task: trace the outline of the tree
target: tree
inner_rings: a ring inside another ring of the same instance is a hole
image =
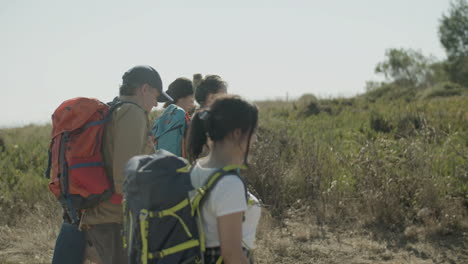
[[[451,3],[450,8],[448,15],[443,14],[439,28],[439,33],[440,41],[447,53],[448,57],[455,57],[466,56],[468,53],[468,4],[466,0],[458,0]]]
[[[452,81],[456,82],[468,87],[468,4],[466,0],[456,0],[451,3],[448,14],[443,14],[439,27],[439,35],[440,41],[447,54],[447,58],[446,69]]]
[[[375,90],[382,86],[382,83],[377,81],[369,80],[370,81],[366,81],[365,88],[366,92],[374,91]]]
[[[421,52],[410,49],[407,50],[403,49],[389,49],[385,51],[386,60],[377,64],[375,72],[379,74],[384,74],[386,79],[401,85],[416,86],[421,86],[427,82],[432,73],[432,69],[430,66],[435,60],[431,57],[425,57]]]

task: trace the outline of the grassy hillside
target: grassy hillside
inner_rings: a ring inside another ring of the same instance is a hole
[[[259,237],[262,250],[260,254],[265,260],[286,263],[293,253],[284,243],[272,240],[271,236],[282,232],[270,233],[269,227],[288,227],[292,221],[299,222],[303,231],[313,226],[319,227],[315,233],[324,232],[321,228],[332,227],[344,230],[370,230],[382,240],[390,235],[406,241],[440,240],[445,237],[461,237],[462,249],[456,259],[466,259],[464,232],[468,231],[468,97],[465,90],[458,87],[460,92],[446,94],[439,91],[447,88],[437,88],[433,94],[429,91],[414,91],[383,86],[364,95],[353,98],[333,99],[317,99],[312,95],[306,95],[293,102],[277,101],[256,102],[260,109],[260,125],[258,129],[258,139],[250,155],[250,168],[245,173],[250,186],[263,201],[267,214],[272,216],[266,228],[264,221]],[[11,246],[11,239],[6,235],[16,226],[24,227],[26,222],[44,226],[44,236],[55,237],[49,233],[60,221],[60,209],[47,188],[47,180],[43,176],[46,166],[50,126],[31,126],[21,128],[5,129],[0,132],[6,144],[6,150],[0,154],[0,234],[0,251]],[[293,248],[315,237],[308,232],[296,235],[299,244],[290,243]],[[48,249],[52,248],[54,242],[49,240],[47,244]],[[458,250],[459,243],[451,249]],[[36,222],[30,222],[40,216]]]
[[[296,102],[258,102],[261,109],[261,124],[258,132],[259,141],[252,155],[252,165],[249,175],[249,180],[272,211],[274,215],[280,217],[292,206],[302,206],[321,222],[341,224],[351,222],[360,223],[364,226],[377,225],[393,231],[403,232],[407,227],[430,225],[430,234],[445,234],[466,228],[466,215],[468,204],[468,96],[436,97],[425,99],[414,96],[409,101],[407,95],[399,95],[392,99],[369,93],[356,98],[344,99],[316,100],[312,95],[304,96]]]

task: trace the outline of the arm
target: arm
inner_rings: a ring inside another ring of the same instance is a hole
[[[140,109],[135,106],[128,104],[126,104],[119,109],[115,116],[114,125],[114,136],[113,143],[114,147],[113,160],[113,173],[115,189],[116,193],[122,194],[124,175],[124,166],[132,156],[143,154],[147,141],[147,123],[145,113]]]
[[[217,216],[218,231],[221,249],[221,253],[225,263],[229,264],[234,263],[243,263],[247,264],[248,262],[247,258],[244,253],[242,249],[242,225],[243,211],[234,213],[218,217]]]

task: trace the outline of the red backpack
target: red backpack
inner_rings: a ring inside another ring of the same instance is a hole
[[[106,200],[110,200],[111,203],[120,204],[123,196],[115,193],[112,178],[107,175],[102,154],[102,144],[105,124],[110,118],[114,109],[127,102],[113,102],[111,106],[96,99],[79,97],[64,102],[57,108],[52,116],[52,139],[49,151],[49,161],[46,176],[51,179],[49,186],[50,191],[54,194],[61,204],[72,223],[78,223],[81,214],[84,209],[91,208]]]

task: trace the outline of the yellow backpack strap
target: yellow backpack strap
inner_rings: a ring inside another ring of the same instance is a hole
[[[228,172],[228,171],[239,170],[246,169],[248,168],[244,165],[229,165],[224,167],[223,166],[222,170]]]
[[[187,198],[178,204],[168,209],[162,211],[158,211],[154,212],[155,211],[150,212],[150,217],[154,217],[156,216],[160,218],[167,216],[171,216],[177,218],[179,222],[183,227],[188,237],[192,238],[192,235],[189,230],[189,229],[183,219],[179,217],[176,213],[178,211],[184,208],[189,205],[189,199]]]
[[[187,249],[199,246],[199,240],[195,239],[193,239],[169,248],[162,250],[155,254],[152,254],[152,258],[154,258],[154,255],[156,255],[156,257],[160,258],[183,251]]]
[[[227,175],[230,172],[237,170],[245,169],[247,167],[243,165],[228,165],[219,170],[215,171],[209,178],[204,185],[196,190],[196,195],[191,199],[192,211],[192,215],[198,214],[198,221],[200,233],[200,247],[203,254],[206,250],[205,243],[205,235],[203,229],[201,217],[200,207],[204,199],[209,192],[223,176]],[[244,184],[247,196],[247,187],[237,171],[235,174],[238,175]],[[223,259],[221,256],[216,263],[223,263]]]
[[[206,250],[205,239],[205,235],[203,227],[202,218],[199,206],[197,209],[197,222],[199,229],[199,234],[200,248],[203,255]]]
[[[148,262],[148,228],[149,224],[148,219],[148,212],[145,208],[140,211],[140,217],[139,215],[140,221],[140,227],[141,237],[142,247],[141,258],[142,264],[147,264]]]
[[[191,166],[189,163],[187,166],[177,169],[176,172],[181,173],[189,173],[191,170]]]
[[[126,199],[123,199],[122,201],[123,219],[123,234],[122,238],[123,242],[123,248],[127,249],[127,236],[128,232],[127,227],[127,216],[126,203]]]
[[[247,168],[243,165],[228,165],[214,172],[209,178],[204,185],[196,190],[197,192],[195,196],[192,201],[192,214],[194,214],[197,208],[202,204],[205,197],[222,177],[228,174],[233,171],[236,172],[234,174],[239,176],[244,185],[245,189],[246,201],[248,201],[247,187],[244,181],[239,174],[239,170]]]
[[[214,186],[221,177],[228,174],[228,173],[232,171],[236,171],[236,173],[234,174],[238,175],[240,170],[242,169],[246,169],[247,167],[243,165],[230,165],[226,166],[216,172],[210,177],[205,185],[204,184],[205,190],[209,190],[214,187]]]

